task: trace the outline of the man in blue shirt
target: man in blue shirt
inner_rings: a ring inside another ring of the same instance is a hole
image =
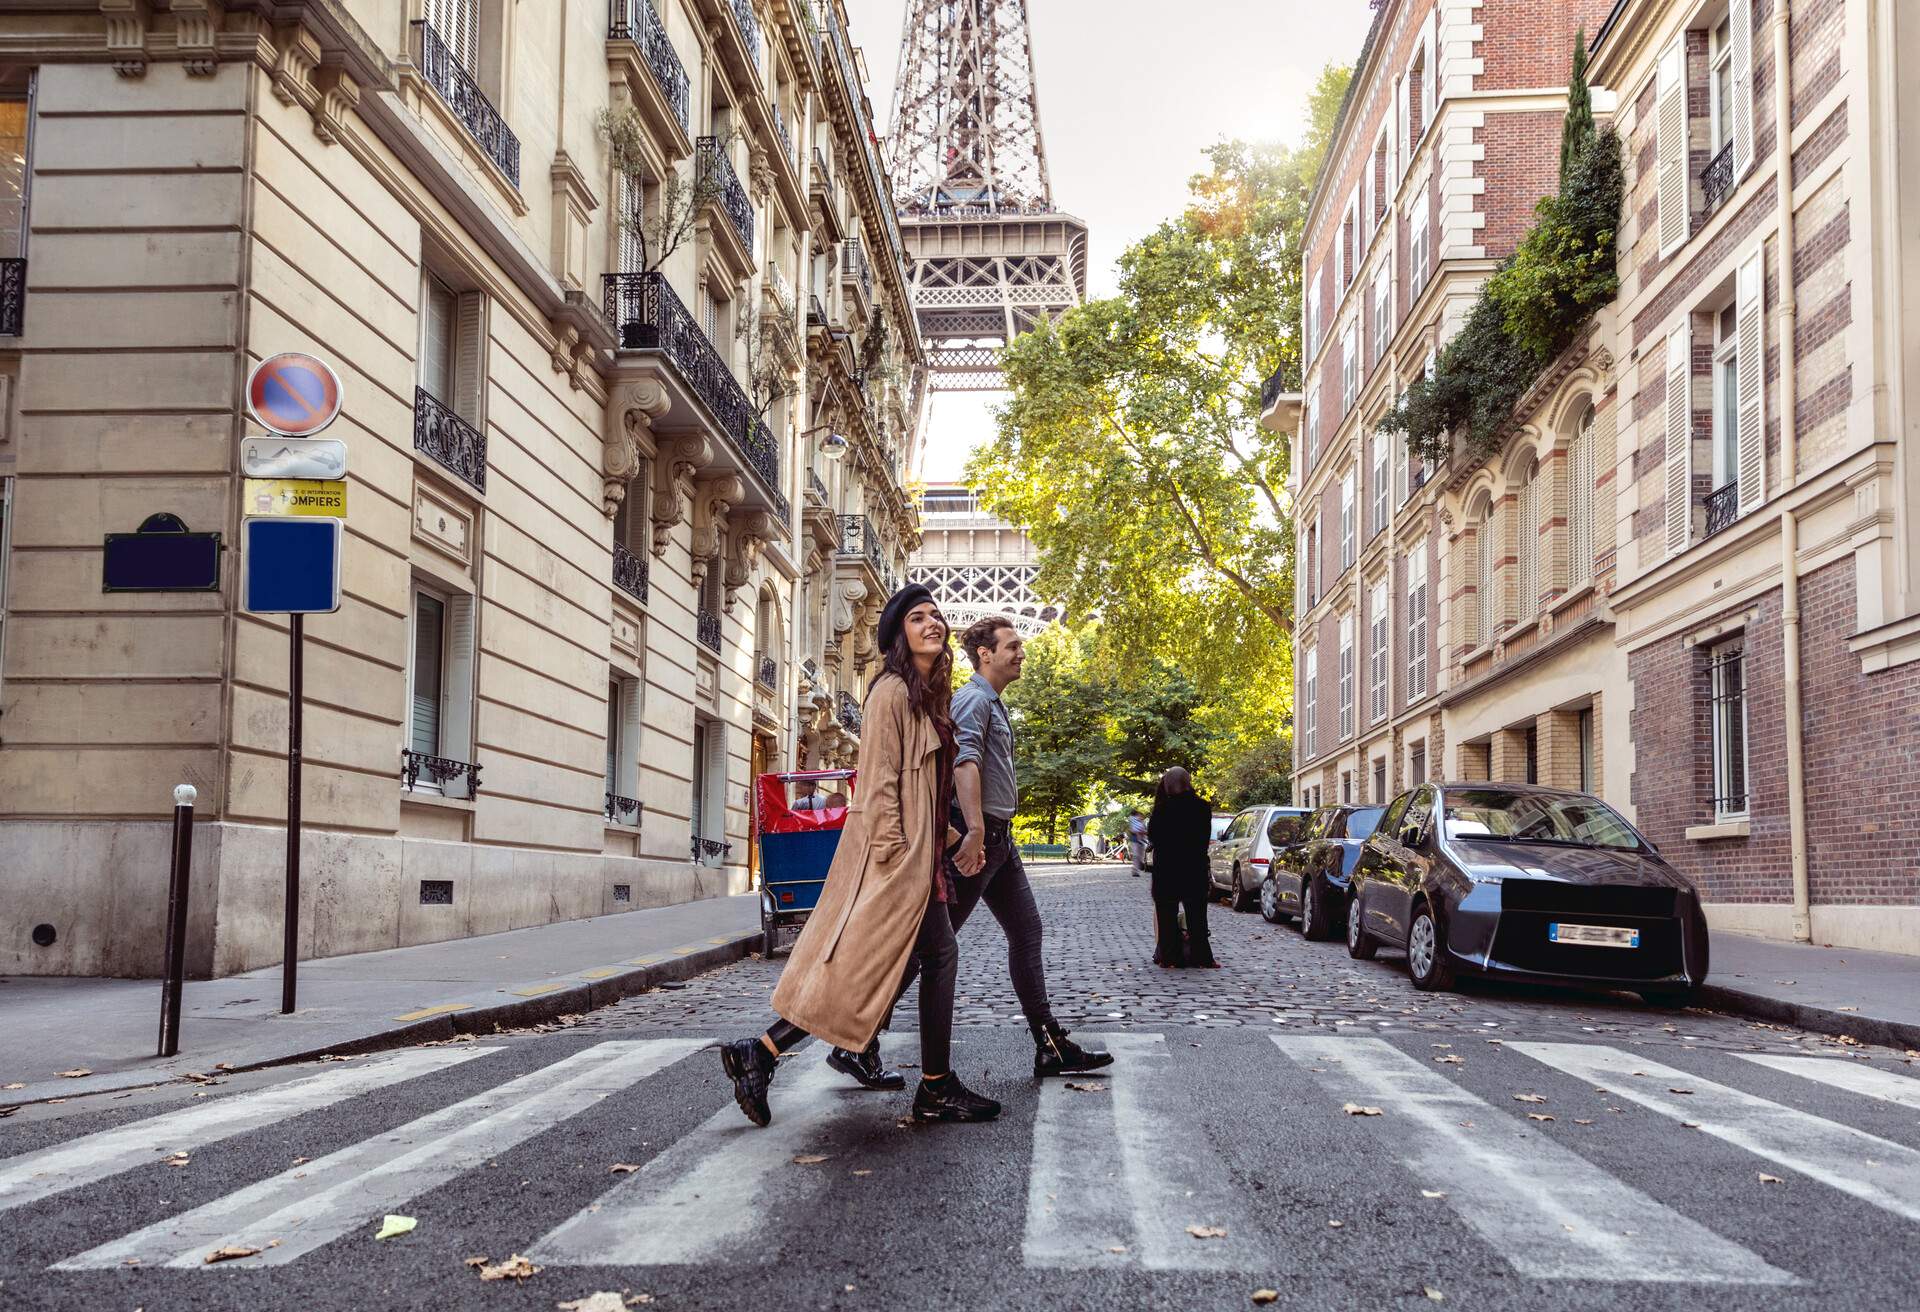
[[[1132,866],[1132,873],[1136,878],[1142,873],[1147,835],[1147,825],[1146,818],[1140,810],[1134,809],[1129,813],[1127,842],[1130,850]]]

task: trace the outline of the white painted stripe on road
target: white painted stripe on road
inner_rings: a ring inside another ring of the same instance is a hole
[[[1310,1071],[1332,1098],[1380,1107],[1393,1127],[1408,1126],[1393,1136],[1398,1157],[1419,1185],[1446,1191],[1446,1204],[1520,1274],[1533,1278],[1625,1282],[1792,1284],[1797,1278],[1641,1192],[1437,1073],[1381,1039],[1270,1035],[1286,1056]]]
[[[711,1040],[688,1038],[603,1043],[387,1132],[55,1264],[55,1270],[117,1267],[133,1257],[148,1265],[201,1268],[206,1253],[229,1245],[262,1249],[237,1265],[284,1265],[399,1206],[700,1049]]]
[[[864,1091],[825,1064],[830,1048],[817,1042],[783,1061],[768,1094],[774,1120],[764,1129],[748,1122],[729,1096],[725,1107],[538,1241],[527,1253],[532,1260],[545,1266],[638,1266],[747,1260],[777,1251],[777,1246],[749,1246],[776,1211],[790,1215],[822,1188],[825,1170],[797,1170],[791,1159],[816,1147],[837,1118],[853,1115],[891,1118],[898,1113],[898,1101]],[[781,1206],[768,1206],[778,1179]],[[915,1036],[887,1036],[894,1044]]]
[[[1911,1220],[1920,1220],[1920,1152],[1857,1129],[1805,1113],[1610,1047],[1508,1041],[1507,1047],[1670,1117],[1697,1125],[1699,1130]],[[1692,1091],[1687,1094],[1672,1093],[1674,1087]]]
[[[1909,1108],[1920,1109],[1920,1080],[1905,1076],[1853,1059],[1749,1053],[1737,1053],[1744,1060],[1831,1086]]]
[[[1079,1092],[1054,1079],[1040,1085],[1029,1177],[1023,1256],[1027,1266],[1049,1268],[1141,1268],[1157,1270],[1257,1270],[1271,1263],[1258,1240],[1259,1232],[1225,1165],[1198,1145],[1192,1131],[1190,1101],[1172,1079],[1173,1064],[1161,1034],[1080,1035],[1115,1055],[1115,1066],[1075,1081],[1104,1083],[1105,1091]],[[1193,1224],[1226,1228],[1224,1239],[1197,1239],[1186,1231]]]
[[[160,1155],[193,1150],[293,1118],[367,1092],[503,1050],[496,1047],[463,1046],[406,1051],[361,1065],[341,1066],[269,1088],[230,1095],[85,1136],[0,1162],[0,1213],[161,1159]]]

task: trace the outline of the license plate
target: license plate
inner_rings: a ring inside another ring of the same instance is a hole
[[[1550,942],[1621,948],[1638,948],[1640,939],[1640,930],[1630,928],[1551,922],[1547,928]]]

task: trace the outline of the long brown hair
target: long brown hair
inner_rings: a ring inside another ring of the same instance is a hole
[[[937,725],[951,725],[951,713],[953,657],[951,645],[952,630],[941,615],[941,621],[948,639],[928,676],[922,676],[913,657],[904,620],[892,645],[884,654],[882,675],[875,679],[874,684],[887,674],[896,675],[906,684],[911,710],[929,718]]]

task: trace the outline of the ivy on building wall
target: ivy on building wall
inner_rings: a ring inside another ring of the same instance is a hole
[[[1542,197],[1536,208],[1538,222],[1483,286],[1463,325],[1440,352],[1432,374],[1411,384],[1378,424],[1383,431],[1404,431],[1412,453],[1435,464],[1456,451],[1472,463],[1496,453],[1513,429],[1515,405],[1544,368],[1570,346],[1598,309],[1617,295],[1616,232],[1625,190],[1621,148],[1614,130],[1595,126],[1585,79],[1586,53],[1583,33],[1576,38],[1557,193]]]

